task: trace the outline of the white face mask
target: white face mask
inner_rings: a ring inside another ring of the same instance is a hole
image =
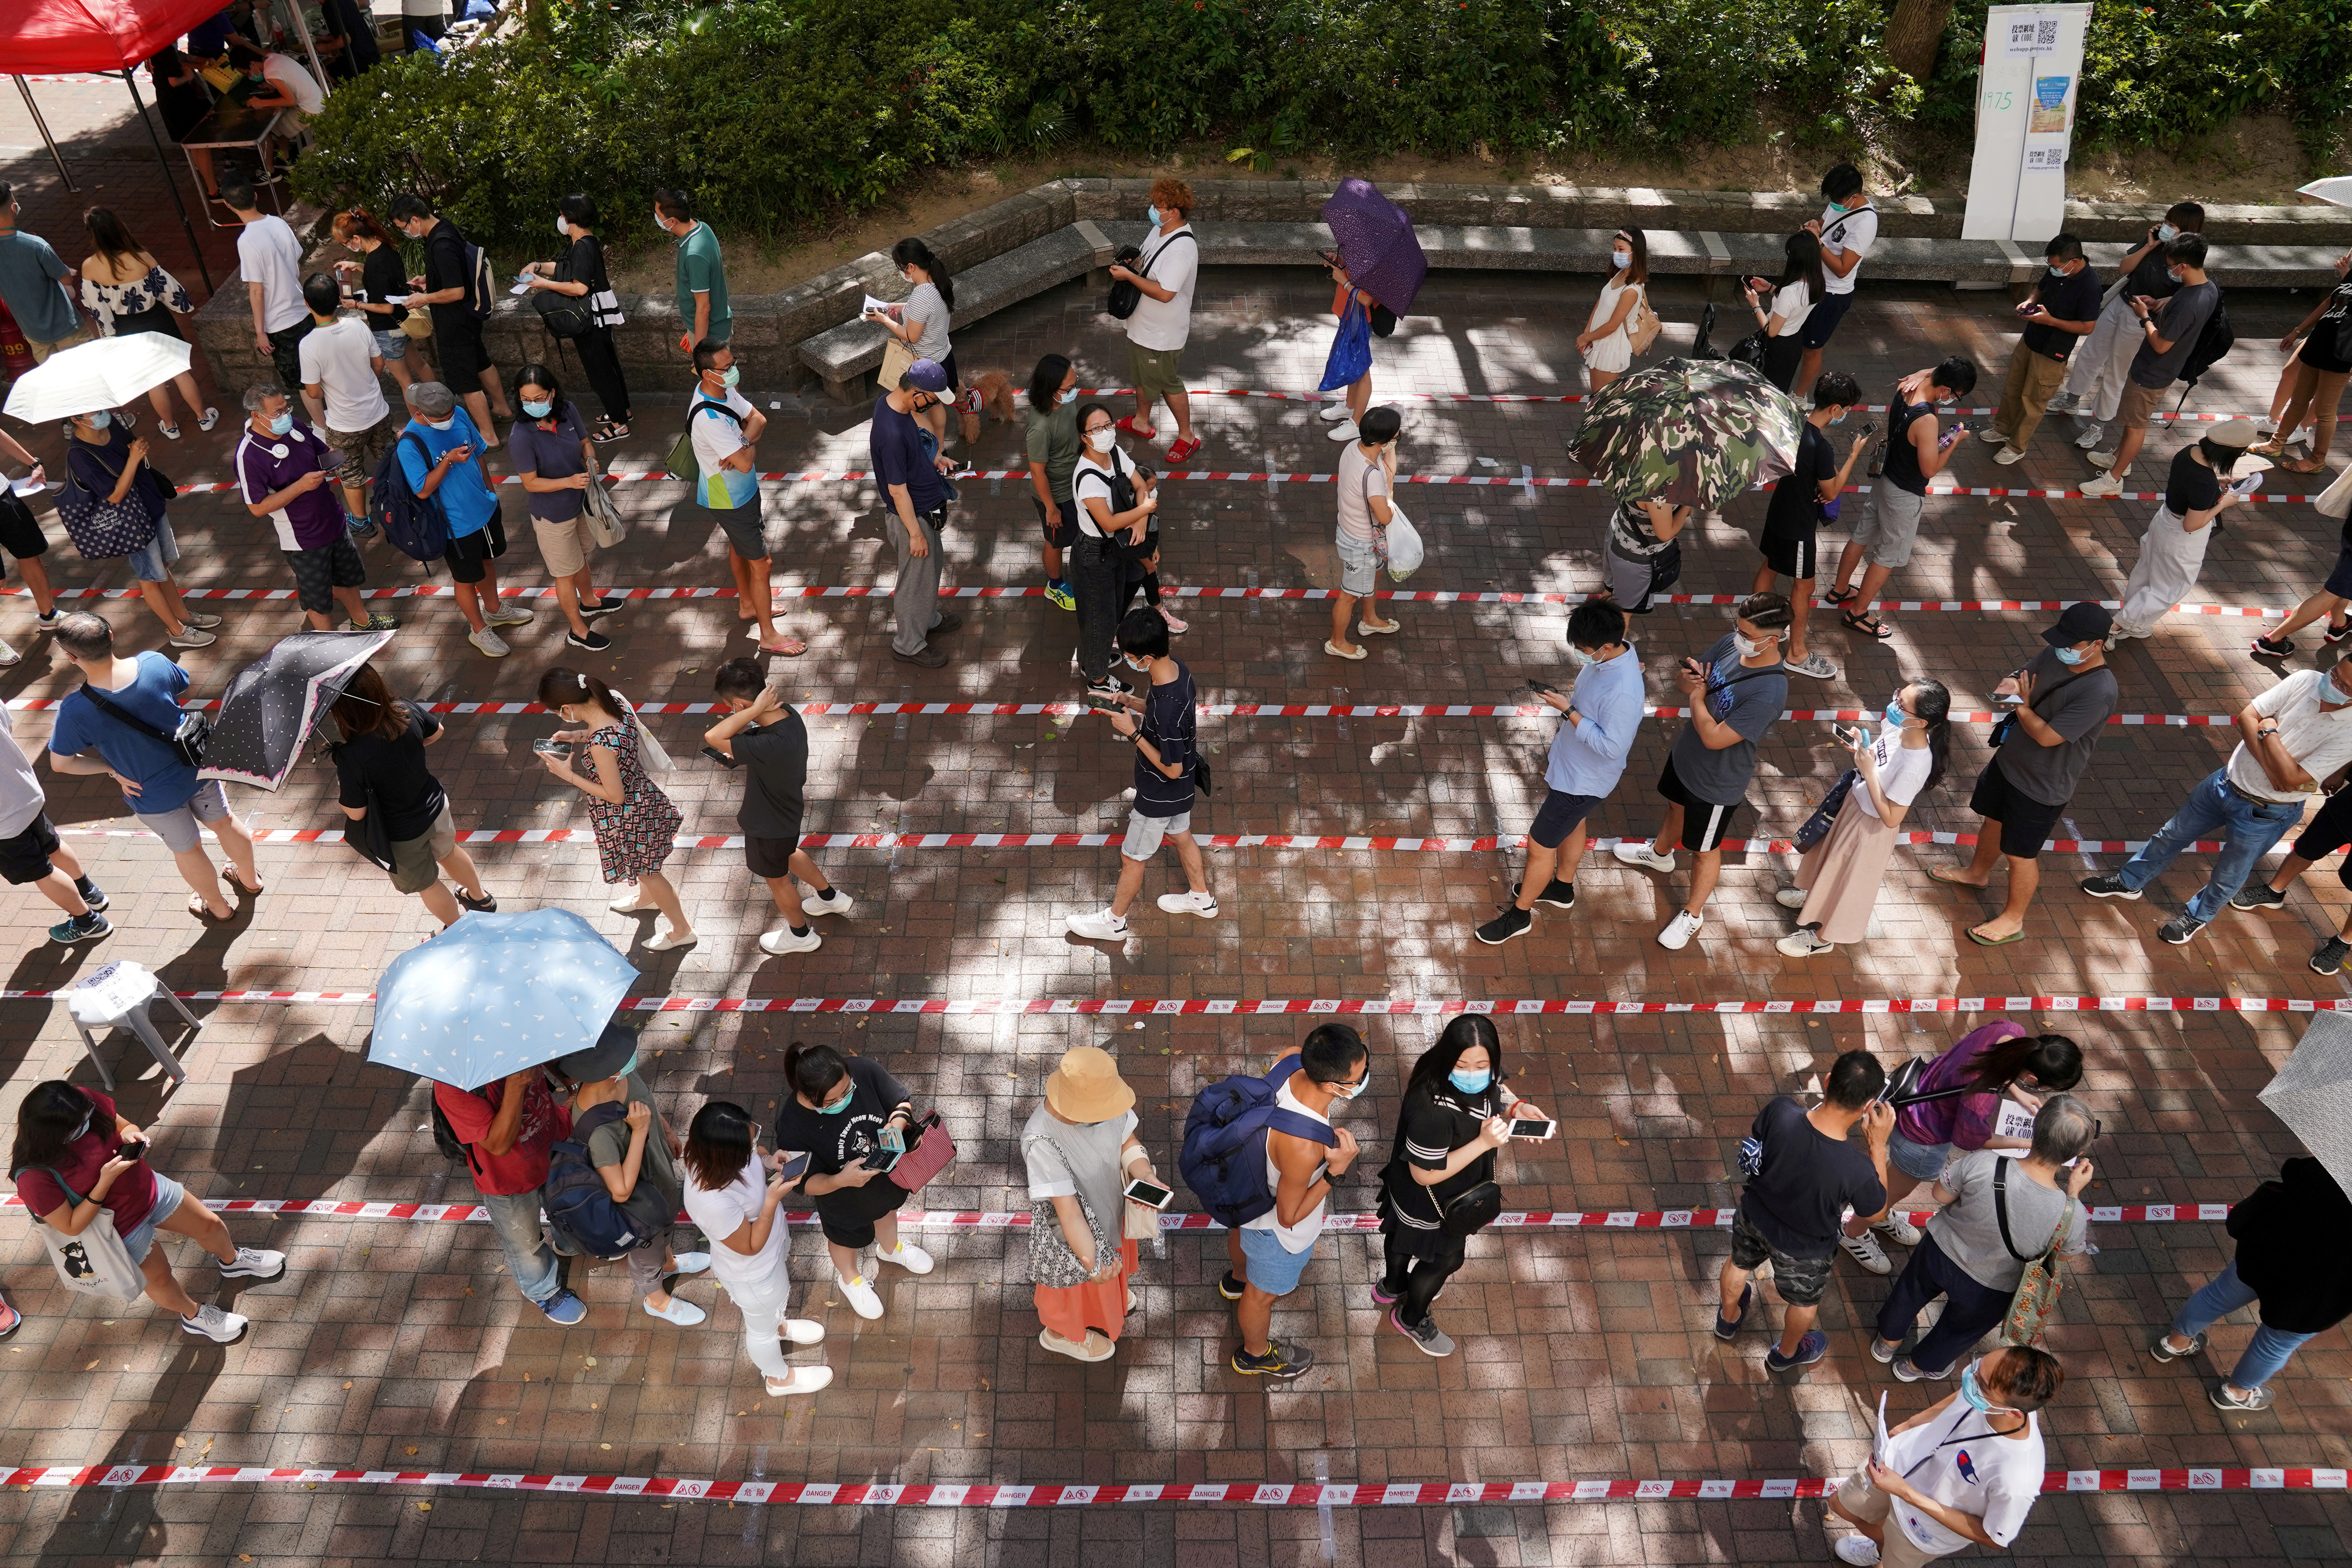
[[[1770,641],[1751,639],[1735,630],[1733,637],[1735,647],[1742,658],[1754,658],[1772,645]]]
[[[1114,427],[1106,426],[1097,430],[1083,432],[1082,437],[1088,447],[1100,451],[1108,451],[1113,444]]]
[[[568,236],[571,232],[571,226],[566,217],[560,215],[555,221],[558,235]]]
[[[438,432],[446,432],[454,428],[455,421],[454,414],[451,417],[437,421],[426,419],[423,421],[427,427]]]
[[[1632,259],[1630,252],[1622,251],[1612,251],[1612,265],[1615,268],[1623,269],[1629,267]]]

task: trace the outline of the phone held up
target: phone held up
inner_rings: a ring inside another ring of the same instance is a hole
[[[1128,1198],[1157,1210],[1164,1210],[1173,1199],[1172,1189],[1139,1179],[1129,1181],[1123,1192]]]
[[[535,753],[568,759],[571,754],[571,743],[551,738],[541,738],[533,741],[531,748]]]
[[[1538,1118],[1513,1118],[1509,1127],[1509,1135],[1513,1140],[1524,1139],[1540,1141],[1551,1138],[1556,1131],[1556,1121]]]

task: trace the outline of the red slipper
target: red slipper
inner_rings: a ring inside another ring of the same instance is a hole
[[[1118,418],[1115,427],[1119,431],[1147,441],[1155,440],[1157,436],[1156,428],[1139,426],[1134,415]]]
[[[1165,460],[1171,464],[1181,464],[1186,462],[1200,450],[1203,443],[1198,437],[1187,440],[1179,440],[1171,447],[1165,455]]]

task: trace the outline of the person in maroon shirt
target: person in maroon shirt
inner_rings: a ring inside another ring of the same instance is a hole
[[[556,1237],[554,1247],[541,1226],[540,1191],[550,1174],[549,1149],[572,1132],[570,1114],[553,1100],[543,1071],[533,1066],[471,1091],[436,1081],[433,1086],[434,1106],[465,1150],[469,1173],[506,1253],[509,1271],[522,1293],[559,1325],[577,1324],[587,1315],[584,1304],[562,1284],[556,1252],[572,1250]]]
[[[151,1167],[149,1134],[120,1115],[111,1097],[57,1080],[37,1083],[22,1101],[9,1166],[19,1197],[42,1224],[66,1237],[79,1237],[106,1211],[132,1261],[142,1269],[148,1299],[180,1315],[184,1331],[227,1344],[243,1336],[249,1321],[210,1302],[199,1306],[173,1275],[167,1254],[154,1245],[159,1229],[192,1237],[216,1258],[222,1279],[276,1279],[286,1271],[283,1253],[233,1246],[226,1223],[177,1183]]]

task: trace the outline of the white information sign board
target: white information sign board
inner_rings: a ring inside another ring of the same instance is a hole
[[[2064,227],[2065,175],[2081,84],[2081,68],[2090,4],[1993,6],[1988,12],[1976,117],[1976,140],[1962,237],[2039,243]]]

